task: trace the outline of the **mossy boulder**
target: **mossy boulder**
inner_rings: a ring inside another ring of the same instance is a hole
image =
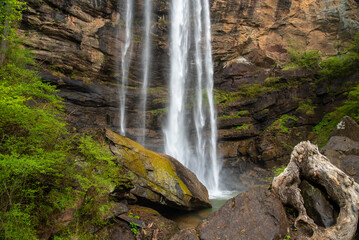
[[[121,163],[129,172],[133,186],[130,192],[140,200],[150,204],[154,204],[158,206],[166,206],[183,210],[192,210],[202,208],[211,207],[208,195],[208,191],[192,172],[172,157],[146,149],[142,145],[123,136],[117,134],[110,130],[106,129],[106,136],[111,142],[110,147],[112,152],[119,157]]]

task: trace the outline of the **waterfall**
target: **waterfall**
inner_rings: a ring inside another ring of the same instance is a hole
[[[217,160],[216,144],[217,140],[216,116],[213,99],[213,68],[211,48],[211,34],[209,5],[208,0],[193,0],[189,1],[177,0],[172,0],[171,15],[170,56],[170,61],[171,65],[170,70],[169,95],[170,99],[168,110],[167,124],[164,128],[165,144],[165,152],[177,159],[194,172],[198,177],[206,186],[213,195],[218,191],[218,185],[219,167]],[[193,129],[196,136],[190,136]],[[192,88],[196,89],[194,93],[188,88]],[[190,106],[193,106],[193,111],[189,110]],[[195,101],[191,98],[195,95]]]
[[[152,0],[145,0],[144,12],[145,18],[144,44],[143,49],[142,55],[143,77],[142,75],[143,82],[141,94],[142,94],[142,110],[144,114],[144,115],[141,128],[142,130],[142,134],[140,142],[143,145],[145,145],[146,116],[147,93],[148,86],[149,82],[149,70],[151,58],[151,34],[152,12]]]
[[[121,51],[121,81],[122,79],[121,86],[119,91],[120,109],[120,133],[125,136],[126,123],[125,114],[127,89],[128,75],[130,60],[130,50],[132,39],[132,33],[133,11],[133,0],[126,0],[125,21],[125,42],[123,46],[122,44]]]

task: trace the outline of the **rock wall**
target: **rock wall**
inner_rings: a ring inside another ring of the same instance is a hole
[[[318,50],[323,54],[336,54],[340,47],[359,30],[359,16],[358,1],[348,0],[341,1],[337,0],[324,1],[314,0],[295,1],[291,0],[266,0],[262,1],[252,0],[231,0],[227,1],[219,0],[214,0],[212,7],[212,13],[213,52],[215,61],[219,65],[238,60],[242,57],[246,57],[251,62],[261,66],[269,67],[277,61],[281,63],[287,60],[287,46],[292,43],[299,44],[306,50]]]
[[[273,66],[280,66],[288,59],[287,48],[291,42],[298,43],[306,50],[317,49],[323,54],[335,54],[342,49],[359,29],[359,16],[358,1],[350,0],[332,0],[328,1],[310,0],[301,1],[283,0],[211,0],[211,6],[213,55],[215,63],[215,85],[218,105],[219,148],[224,160],[224,166],[236,175],[252,168],[257,165],[268,168],[279,164],[289,155],[291,146],[308,137],[312,126],[319,122],[322,115],[340,103],[344,98],[340,79],[329,86],[324,84],[313,85],[311,81],[312,73],[300,71],[278,73]],[[118,127],[118,99],[116,73],[119,52],[124,42],[123,14],[124,0],[99,0],[95,1],[83,0],[27,0],[28,8],[24,13],[19,33],[26,36],[25,45],[32,48],[44,79],[58,86],[61,95],[66,101],[69,122],[78,129],[106,127],[116,131]],[[150,88],[148,98],[148,111],[144,113],[139,111],[139,102],[142,68],[141,64],[144,2],[140,0],[135,3],[134,28],[129,80],[127,113],[128,117],[128,136],[133,139],[141,138],[141,132],[138,128],[142,119],[146,118],[147,126],[146,135],[150,140],[146,146],[157,151],[162,151],[163,141],[161,127],[166,116],[168,65],[169,60],[168,41],[170,0],[155,0],[152,29],[153,45]],[[267,77],[280,77],[284,87],[233,98],[229,101],[221,99],[221,94],[242,92],[243,87],[264,82]],[[284,120],[288,131],[278,135],[283,115],[295,116],[296,120]],[[315,112],[309,114],[299,107],[310,100]],[[293,78],[297,84],[292,84]]]

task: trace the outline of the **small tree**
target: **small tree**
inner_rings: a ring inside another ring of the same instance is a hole
[[[13,36],[14,31],[14,27],[16,24],[21,18],[21,13],[24,8],[25,3],[17,0],[3,0],[0,4],[0,41],[1,39],[0,48],[0,67],[4,64],[7,50],[8,46],[8,42]]]

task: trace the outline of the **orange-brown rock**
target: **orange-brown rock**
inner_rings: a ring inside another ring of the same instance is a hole
[[[340,48],[340,44],[345,42],[359,30],[359,14],[358,1],[350,0],[339,1],[339,0],[322,1],[316,0],[305,0],[301,1],[289,0],[266,0],[262,1],[254,0],[215,0],[211,9],[213,41],[213,52],[215,61],[225,66],[232,62],[241,62],[244,56],[248,61],[269,67],[277,61],[282,62],[287,60],[287,48],[290,43],[301,44],[304,50],[318,50],[323,54],[336,54]]]

